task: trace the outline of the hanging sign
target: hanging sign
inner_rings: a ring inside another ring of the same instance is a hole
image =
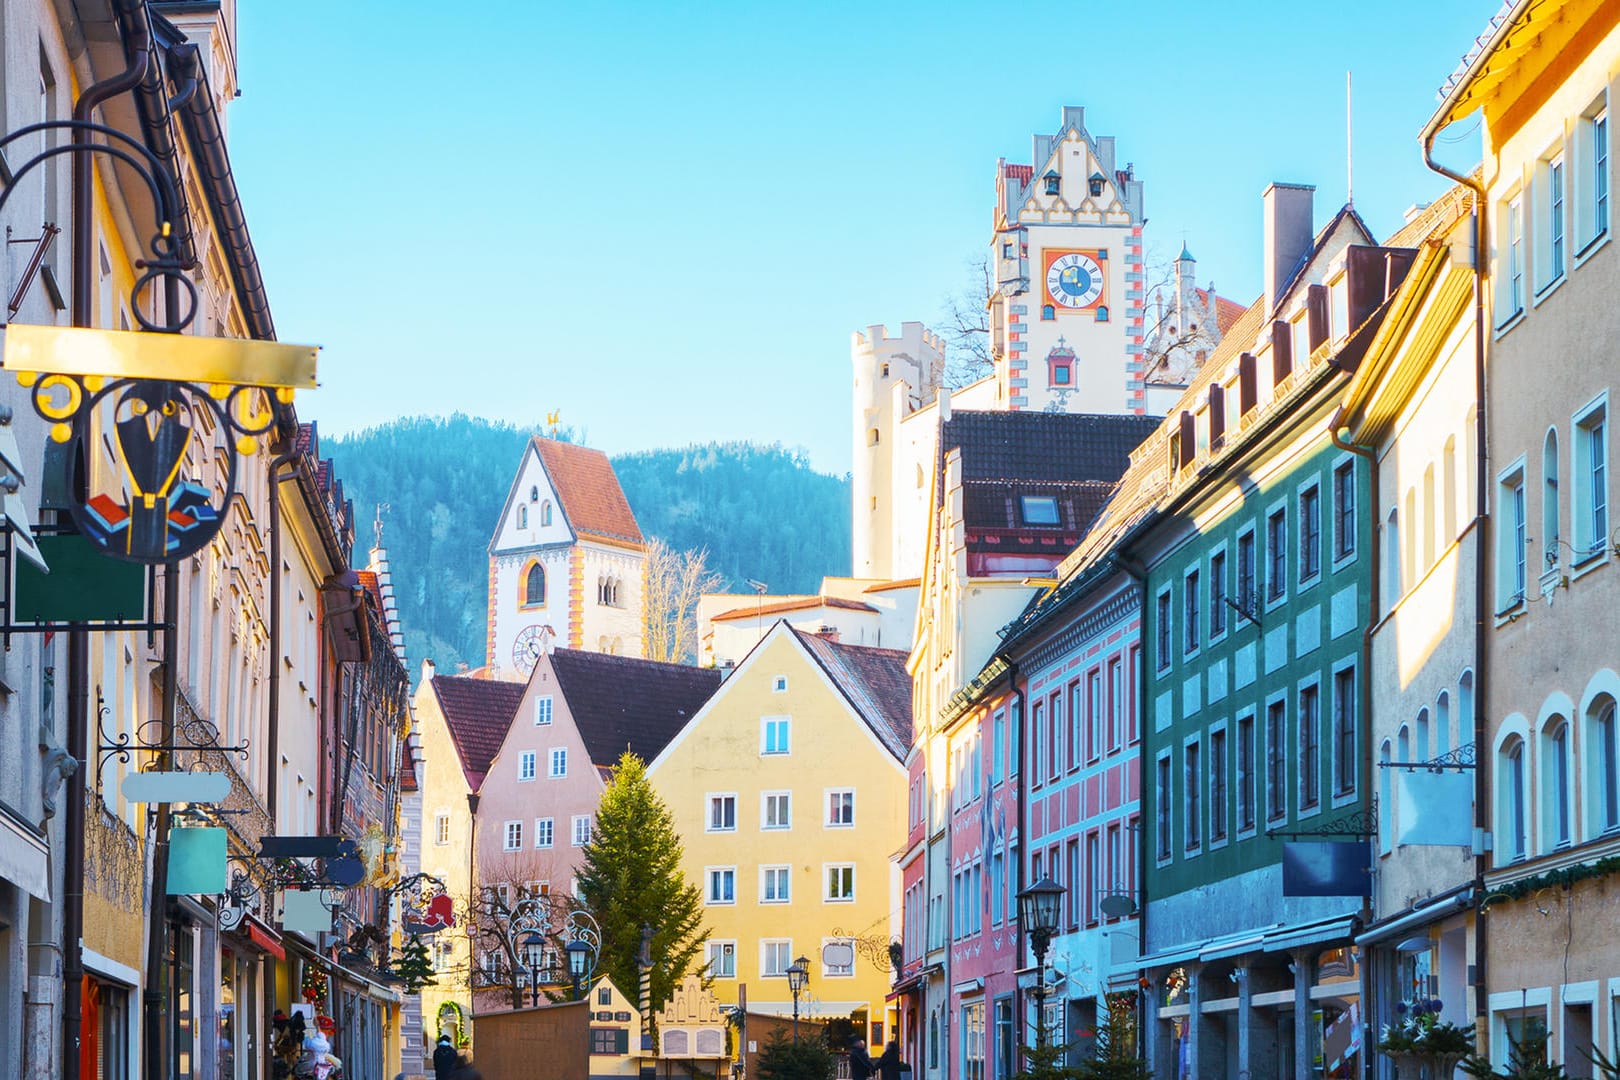
[[[227,835],[225,829],[213,827],[191,827],[171,830],[169,836],[170,851],[167,884],[167,895],[219,894],[227,891]]]
[[[231,779],[226,773],[178,771],[138,771],[125,774],[120,787],[121,793],[126,801],[138,803],[188,803],[219,804],[230,795]]]

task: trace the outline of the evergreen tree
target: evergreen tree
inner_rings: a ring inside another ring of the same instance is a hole
[[[1082,1075],[1078,1068],[1064,1064],[1073,1046],[1069,1043],[1056,1042],[1056,1022],[1042,1017],[1039,1022],[1042,1030],[1035,1046],[1023,1046],[1024,1069],[1014,1074],[1013,1080],[1079,1080]]]
[[[1136,1027],[1129,999],[1120,1000],[1114,996],[1109,996],[1105,1015],[1098,1027],[1092,1054],[1081,1061],[1078,1067],[1078,1074],[1081,1080],[1148,1080],[1150,1075],[1144,1063],[1140,1060],[1136,1043]]]
[[[760,1053],[758,1060],[758,1070],[762,1080],[831,1080],[835,1073],[837,1059],[820,1033],[812,1032],[794,1041],[778,1030],[772,1036]]]
[[[1487,1058],[1476,1055],[1461,1063],[1463,1070],[1473,1076],[1493,1080],[1568,1080],[1562,1063],[1548,1062],[1548,1035],[1543,1031],[1531,1030],[1520,1040],[1514,1040],[1509,1036],[1509,1058],[1506,1071],[1495,1071]]]
[[[578,880],[580,900],[597,922],[603,936],[597,972],[607,974],[627,995],[638,996],[640,981],[640,958],[643,924],[651,927],[650,957],[652,962],[650,1006],[653,1013],[662,1008],[686,974],[699,968],[699,956],[708,935],[701,918],[702,899],[699,889],[685,880],[681,866],[683,850],[670,811],[649,784],[643,760],[627,751],[615,766],[601,798],[591,840],[583,851],[583,866]]]
[[[419,936],[413,934],[403,944],[399,958],[393,963],[393,973],[400,978],[407,993],[413,993],[422,987],[436,984],[435,973],[428,949]]]

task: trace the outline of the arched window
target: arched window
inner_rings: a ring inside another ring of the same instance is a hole
[[[1401,571],[1402,567],[1398,510],[1391,508],[1387,518],[1385,532],[1385,569],[1384,586],[1386,611],[1392,610],[1403,594]]]
[[[1442,466],[1442,501],[1444,541],[1448,544],[1457,537],[1458,529],[1458,499],[1456,465],[1456,439],[1454,435],[1447,438],[1443,451]]]
[[[937,1069],[939,1062],[939,1017],[937,1010],[930,1014],[928,1044],[929,1069]]]
[[[1515,735],[1503,745],[1498,762],[1499,793],[1498,798],[1500,861],[1504,863],[1516,862],[1524,859],[1527,853],[1526,836],[1526,809],[1525,742]]]
[[[1402,554],[1404,581],[1408,586],[1416,582],[1420,574],[1418,566],[1418,541],[1420,536],[1416,502],[1416,488],[1408,488],[1405,498],[1404,511],[1406,530],[1405,542]]]
[[[1430,714],[1428,708],[1423,708],[1418,712],[1413,731],[1415,760],[1423,761],[1430,760]]]
[[[1544,823],[1540,831],[1543,848],[1549,851],[1569,846],[1572,839],[1572,828],[1570,802],[1570,724],[1563,717],[1554,717],[1543,730],[1541,749],[1541,801]]]
[[[529,494],[529,501],[532,502],[538,501],[539,497],[539,490],[537,485],[532,485]]]
[[[1441,691],[1437,701],[1435,723],[1436,755],[1442,755],[1450,751],[1451,742],[1450,694],[1446,691]]]
[[[552,503],[548,500],[541,503],[540,514],[540,523],[542,527],[552,525]]]
[[[1549,429],[1545,438],[1543,452],[1542,528],[1542,548],[1548,566],[1555,565],[1558,557],[1558,541],[1561,535],[1560,525],[1558,440],[1556,429]]]
[[[1591,761],[1592,809],[1592,825],[1587,831],[1607,833],[1620,828],[1620,732],[1617,728],[1617,710],[1615,698],[1605,695],[1598,698],[1589,708],[1588,739],[1583,757]]]
[[[1423,479],[1423,508],[1422,515],[1423,527],[1422,546],[1423,566],[1425,570],[1433,566],[1437,556],[1436,529],[1436,505],[1435,472],[1432,462],[1426,467]]]
[[[1379,814],[1380,854],[1387,854],[1392,850],[1395,827],[1395,815],[1399,811],[1392,797],[1393,782],[1392,769],[1385,767],[1377,770],[1379,777],[1379,799],[1382,806],[1393,808],[1392,812]],[[1380,746],[1379,761],[1386,764],[1392,761],[1391,746],[1390,740],[1386,738]]]
[[[1465,671],[1459,679],[1458,715],[1459,744],[1465,741],[1473,741],[1474,715],[1473,675],[1471,671]]]
[[[531,565],[526,574],[524,592],[524,605],[529,606],[537,606],[544,605],[546,601],[546,580],[543,568],[538,562]]]
[[[879,444],[880,440],[880,431],[876,428],[871,428],[868,433],[868,445],[875,446]]]
[[[1109,322],[1109,308],[1105,305],[1099,305],[1095,310],[1095,322]]]
[[[528,529],[528,505],[520,504],[517,510],[517,527],[520,529]]]

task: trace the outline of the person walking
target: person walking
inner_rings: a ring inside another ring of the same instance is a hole
[[[458,1053],[452,1043],[451,1036],[447,1033],[440,1036],[432,1058],[435,1080],[450,1080],[460,1064]]]
[[[874,1066],[869,1056],[865,1040],[857,1037],[851,1041],[849,1049],[850,1080],[869,1080],[873,1075]]]
[[[897,1040],[891,1039],[887,1044],[885,1050],[874,1065],[881,1080],[900,1080],[901,1064],[899,1045]]]

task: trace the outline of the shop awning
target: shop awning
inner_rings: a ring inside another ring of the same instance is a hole
[[[1357,916],[1348,915],[1304,924],[1278,924],[1256,930],[1249,930],[1201,942],[1187,943],[1143,957],[1138,964],[1140,970],[1172,966],[1190,961],[1207,962],[1253,953],[1282,952],[1297,947],[1326,942],[1351,936],[1358,922]]]
[[[250,917],[245,923],[249,941],[262,952],[280,961],[286,961],[286,951],[280,940],[279,936],[267,928],[262,927]]]
[[[1473,903],[1473,889],[1469,883],[1449,890],[1404,913],[1374,923],[1356,937],[1357,945],[1372,944],[1395,938],[1415,929],[1465,911]]]

